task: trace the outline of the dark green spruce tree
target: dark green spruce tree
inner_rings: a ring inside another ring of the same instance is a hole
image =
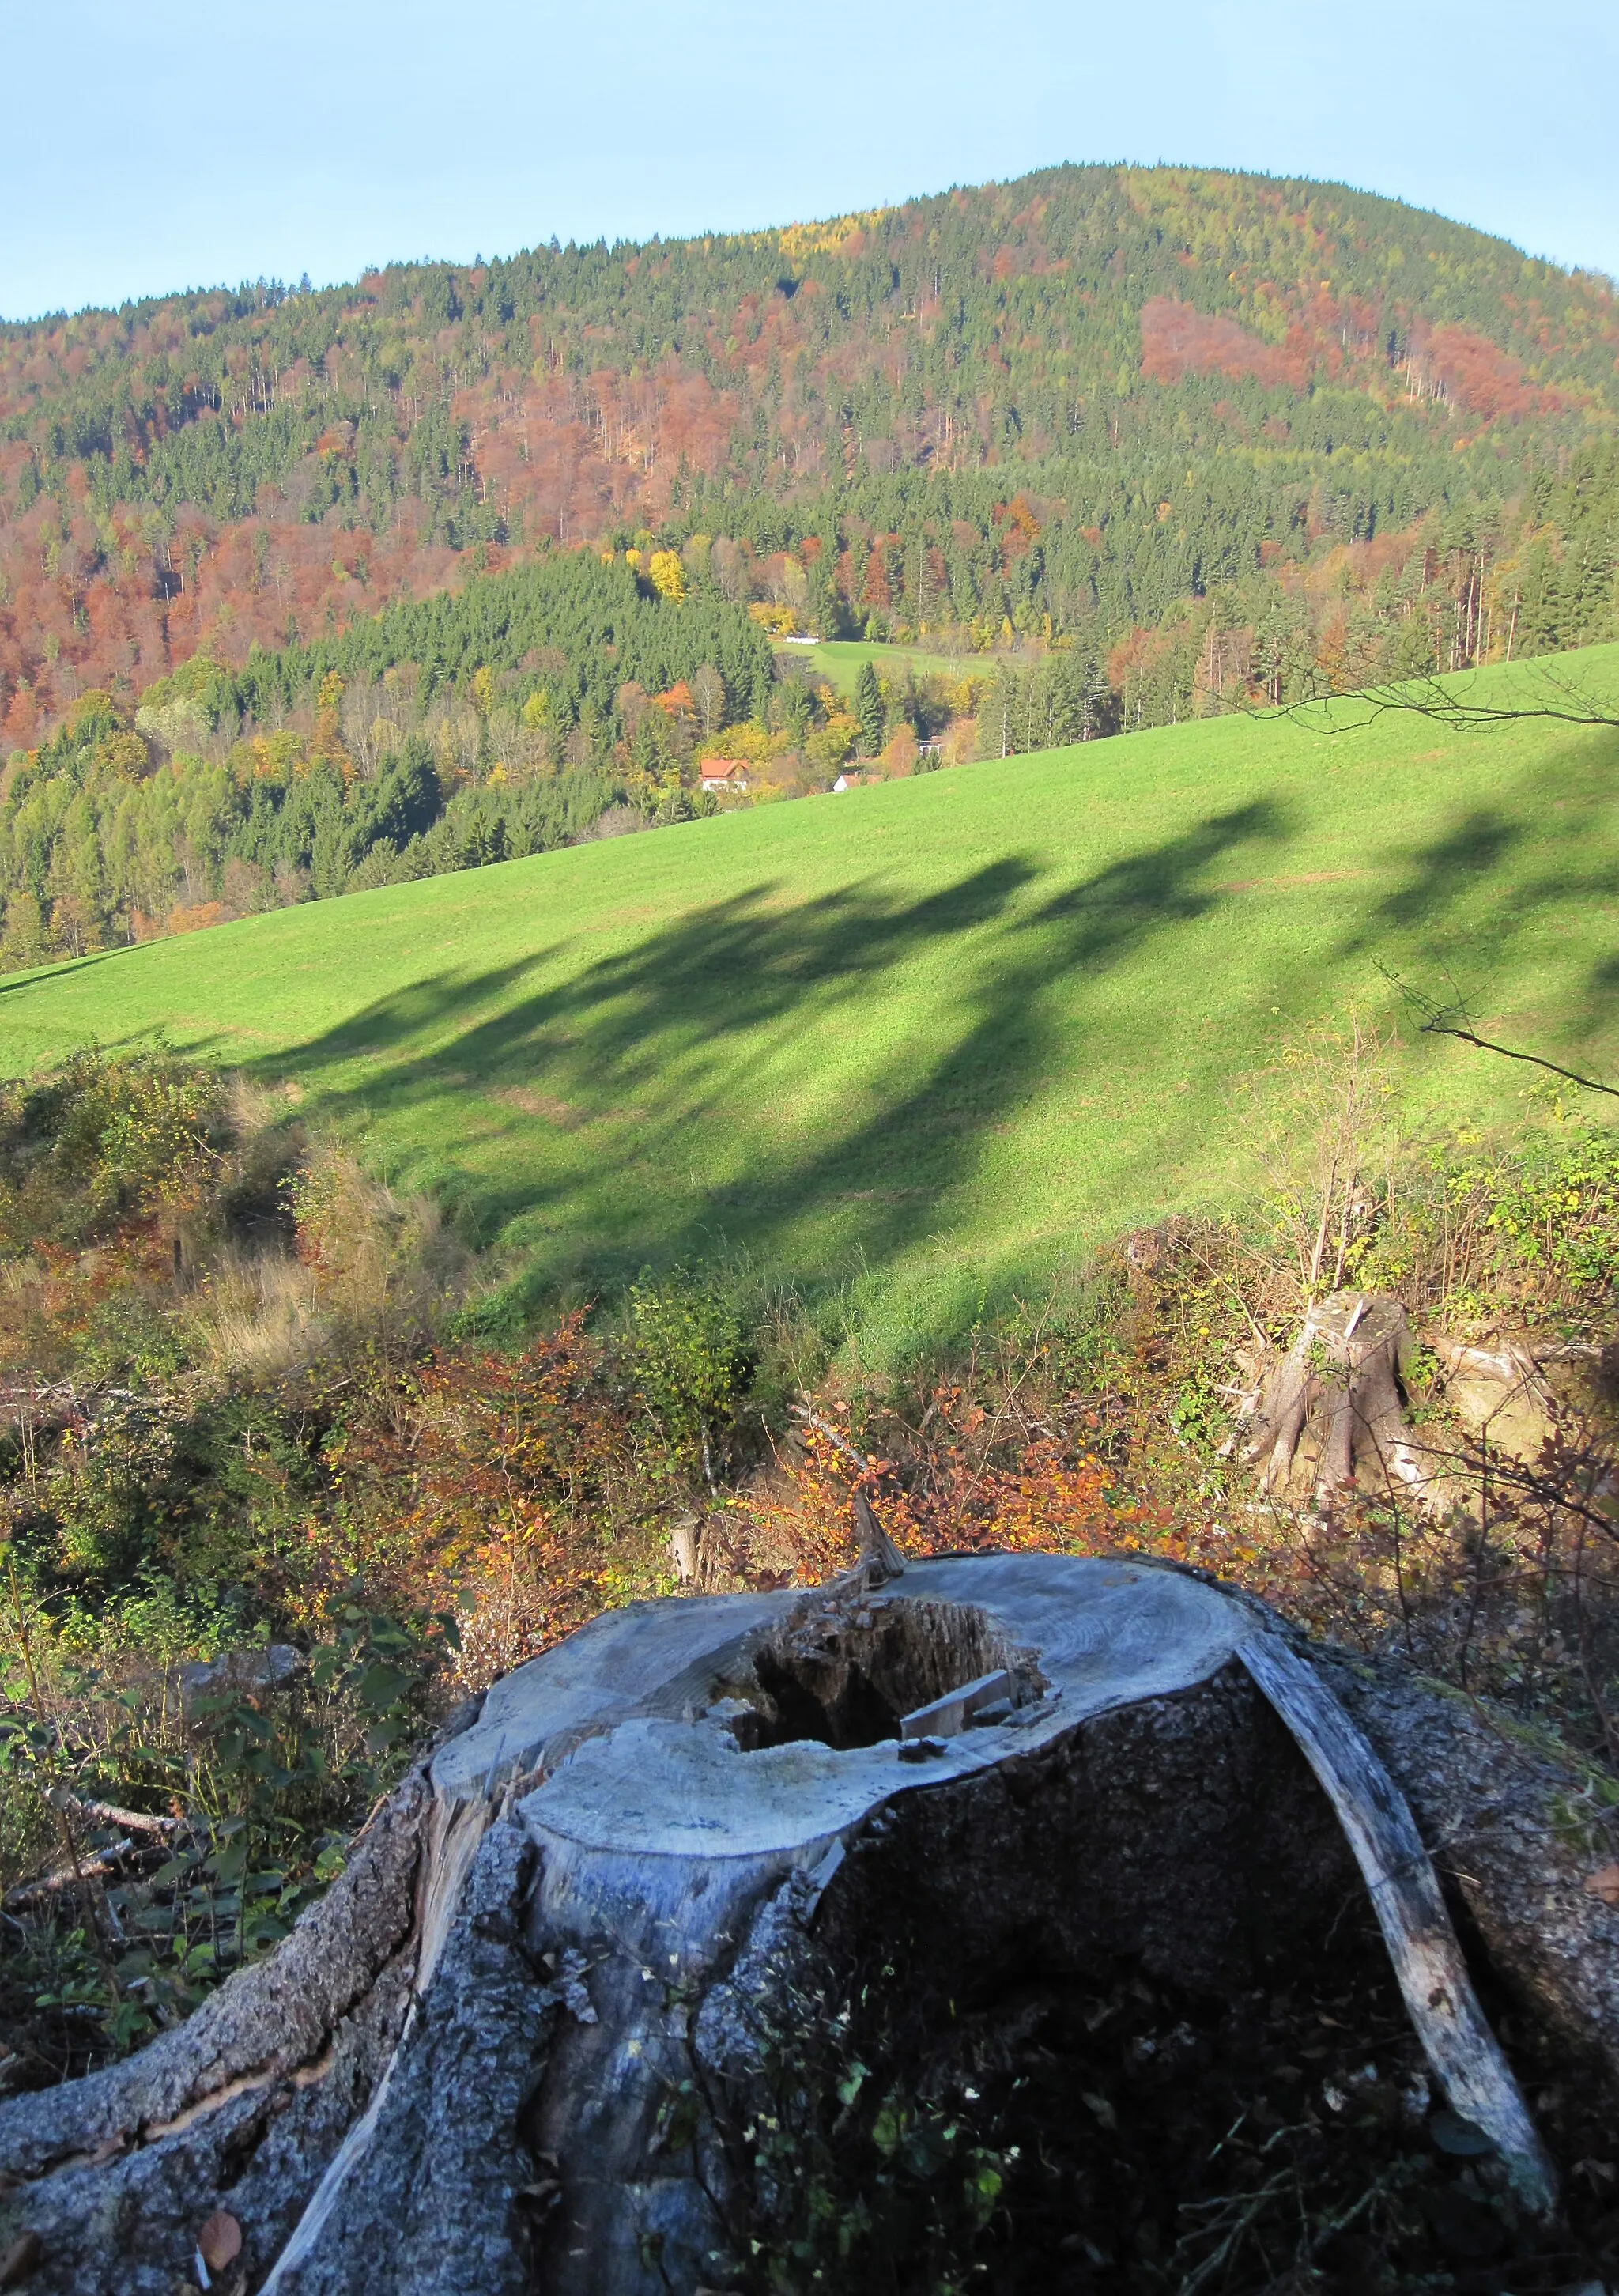
[[[854,712],[859,724],[861,754],[867,757],[877,757],[883,746],[886,726],[885,712],[877,675],[871,660],[862,663],[856,680],[854,693]]]

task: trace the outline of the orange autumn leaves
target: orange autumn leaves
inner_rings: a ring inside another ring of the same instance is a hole
[[[519,1355],[446,1349],[415,1369],[402,1384],[390,1411],[362,1411],[328,1442],[324,1455],[348,1540],[334,1545],[325,1517],[311,1517],[303,1603],[315,1619],[344,1595],[346,1570],[364,1577],[372,1601],[411,1615],[458,1606],[465,1608],[463,1671],[497,1671],[547,1645],[625,1595],[614,1574],[627,1555],[641,1559],[657,1541],[657,1519],[668,1505],[667,1472],[628,1404],[602,1376],[601,1350],[576,1312]]]
[[[798,1583],[814,1584],[855,1560],[851,1498],[856,1487],[867,1489],[886,1530],[904,1554],[919,1557],[953,1552],[997,1550],[1099,1552],[1120,1543],[1124,1522],[1108,1493],[1107,1473],[1098,1458],[1083,1451],[1075,1457],[1054,1439],[1027,1447],[1015,1468],[974,1458],[968,1446],[977,1430],[968,1425],[965,1442],[951,1445],[929,1461],[926,1472],[902,1484],[891,1462],[872,1456],[862,1470],[840,1446],[812,1430],[797,1449],[778,1453],[777,1472],[730,1502],[746,1544],[760,1555],[786,1562]]]
[[[733,1548],[755,1555],[760,1566],[805,1586],[818,1583],[857,1559],[852,1502],[856,1488],[865,1489],[887,1533],[907,1556],[991,1551],[1134,1554],[1239,1580],[1263,1596],[1286,1603],[1296,1598],[1304,1559],[1276,1531],[1187,1481],[1173,1462],[1151,1455],[1135,1430],[1124,1458],[1104,1459],[1096,1426],[1083,1415],[1061,1433],[1000,1427],[993,1412],[948,1388],[936,1399],[953,1421],[944,1438],[898,1472],[895,1462],[813,1428],[778,1452],[774,1471],[729,1502]]]
[[[366,1414],[327,1447],[350,1538],[340,1559],[401,1612],[461,1611],[460,1676],[485,1679],[548,1646],[607,1607],[674,1589],[669,1527],[684,1509],[702,1512],[708,1590],[821,1583],[856,1560],[853,1496],[865,1489],[887,1534],[912,1557],[967,1552],[1134,1553],[1206,1570],[1286,1600],[1300,1559],[1193,1486],[1134,1431],[1126,1447],[1071,1404],[1044,1424],[956,1386],[940,1387],[913,1434],[894,1424],[891,1456],[846,1436],[850,1410],[833,1399],[796,1423],[733,1492],[703,1493],[670,1452],[606,1346],[576,1312],[518,1356],[446,1349],[412,1372],[393,1418]],[[305,1605],[318,1612],[344,1595],[328,1526],[310,1524],[323,1555],[306,1558]]]

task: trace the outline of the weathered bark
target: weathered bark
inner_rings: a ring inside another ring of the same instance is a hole
[[[29,2286],[118,2292],[118,2296],[170,2296],[177,2272],[186,2271],[198,2229],[217,2203],[228,2206],[249,2226],[258,2256],[290,2233],[305,2202],[388,2062],[408,2008],[422,1831],[434,1798],[419,1771],[393,1796],[362,1837],[347,1872],[274,1956],[225,1984],[184,2025],[117,2067],[0,2108],[0,2249],[29,2229],[39,2234],[45,2252]]]
[[[1456,1446],[1424,1441],[1407,1423],[1399,1384],[1417,1345],[1399,1301],[1345,1290],[1309,1306],[1291,1347],[1265,1371],[1239,1407],[1244,1431],[1232,1446],[1247,1464],[1258,1465],[1264,1491],[1325,1504],[1345,1487],[1398,1492],[1433,1515],[1471,1504]],[[1503,1338],[1490,1347],[1468,1343],[1431,1330],[1421,1340],[1440,1361],[1443,1395],[1472,1439],[1528,1465],[1537,1460],[1551,1428],[1552,1393],[1542,1365],[1596,1351],[1552,1347],[1540,1357],[1527,1338]]]
[[[1568,1824],[1569,1798],[1586,1787],[1544,1742],[1493,1713],[1483,1702],[1436,1684],[1418,1681],[1392,1663],[1371,1666],[1317,1653],[1317,1669],[1397,1779],[1477,1957],[1502,1980],[1524,2024],[1547,2054],[1619,2099],[1619,1910],[1587,1887],[1606,1855]]]
[[[1241,1455],[1261,1467],[1264,1489],[1279,1493],[1295,1486],[1306,1465],[1316,1497],[1326,1499],[1360,1475],[1383,1487],[1394,1485],[1432,1503],[1437,1496],[1435,1463],[1413,1439],[1405,1419],[1396,1382],[1414,1347],[1404,1308],[1393,1300],[1343,1291],[1309,1305],[1293,1345],[1268,1375],[1255,1402]]]
[[[1275,1624],[1239,1597],[1141,1562],[1015,1555],[894,1567],[871,1539],[855,1571],[818,1593],[684,1599],[614,1612],[494,1687],[474,1725],[449,1741],[377,1816],[343,1879],[267,1962],[232,1980],[187,2025],[117,2069],[0,2107],[0,2246],[31,2230],[42,2251],[27,2285],[46,2296],[168,2296],[206,2218],[224,2208],[242,2226],[241,2288],[303,2296],[385,2288],[431,2296],[527,2290],[632,2296],[737,2284],[762,2200],[735,2139],[761,2078],[760,2031],[898,1924],[940,1982],[1045,1957],[1082,1969],[1124,1956],[1197,1988],[1251,1988],[1287,1953],[1312,1954],[1362,1893],[1344,1832],[1239,1654]],[[1619,1931],[1619,1914],[1569,1886],[1549,1939],[1535,1911],[1545,1861],[1525,1825],[1494,1833],[1478,1814],[1501,1790],[1460,1710],[1409,1686],[1341,1677],[1395,1776],[1412,1775],[1424,1824],[1469,1830],[1466,1899],[1493,1965],[1531,2020],[1574,2041],[1607,2079],[1619,2072],[1619,1997],[1580,1965]],[[1454,1737],[1456,1778],[1428,1754],[1432,1717]],[[904,1718],[944,1700],[928,1734],[902,1736]],[[1521,1806],[1543,1809],[1551,1774],[1536,1772]],[[945,1694],[980,1685],[977,1715]]]

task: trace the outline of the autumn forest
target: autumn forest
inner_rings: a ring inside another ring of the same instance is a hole
[[[331,291],[259,283],[0,328],[0,882],[11,964],[408,875],[432,873],[704,808],[700,758],[724,751],[754,766],[754,800],[824,787],[845,764],[994,755],[1613,637],[1619,529],[1619,308],[1610,282],[1556,268],[1468,228],[1342,187],[1172,169],[1068,168],[824,225],[688,242],[552,247],[474,266],[396,266]],[[956,664],[952,675],[873,674],[853,708],[792,637],[895,641]]]

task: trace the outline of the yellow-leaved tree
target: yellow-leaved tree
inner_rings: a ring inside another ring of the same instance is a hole
[[[673,550],[662,550],[652,553],[648,569],[649,578],[660,595],[670,602],[679,602],[686,595],[685,571],[680,554]]]

